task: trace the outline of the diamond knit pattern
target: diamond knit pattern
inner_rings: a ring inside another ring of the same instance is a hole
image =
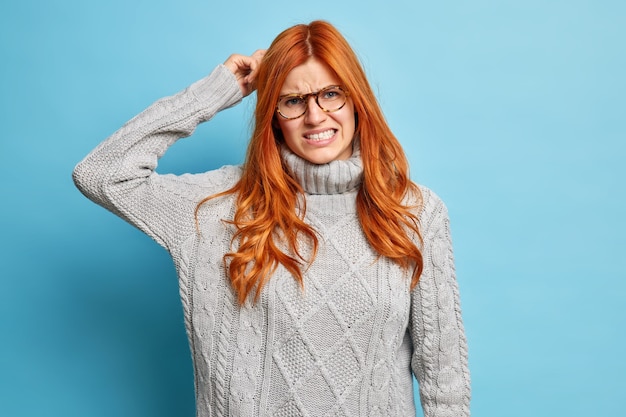
[[[354,240],[354,222],[352,218],[343,216],[338,223],[325,225],[319,217],[314,221],[325,241],[320,249],[324,259],[338,260],[331,265],[321,262],[315,262],[306,273],[306,294],[291,280],[284,280],[279,287],[278,296],[290,326],[274,347],[273,359],[283,378],[288,391],[294,393],[277,406],[277,414],[293,403],[298,409],[298,415],[320,416],[333,415],[340,411],[346,416],[355,414],[343,408],[343,403],[362,379],[366,360],[362,342],[354,339],[364,333],[371,334],[371,321],[375,308],[374,289],[360,273],[361,268],[370,268],[376,258],[364,242],[363,235]],[[345,245],[346,234],[353,236],[352,245]],[[364,246],[362,250],[354,250],[360,246]]]

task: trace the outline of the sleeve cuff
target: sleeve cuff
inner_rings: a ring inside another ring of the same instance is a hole
[[[206,77],[192,84],[189,88],[189,92],[193,94],[198,101],[202,103],[213,104],[218,100],[220,109],[231,107],[239,103],[244,98],[235,77],[230,70],[221,63]]]

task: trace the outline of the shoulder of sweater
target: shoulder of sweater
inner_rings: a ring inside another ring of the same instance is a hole
[[[448,217],[448,211],[446,206],[442,199],[432,190],[424,185],[418,184],[421,195],[421,199],[419,219],[423,229],[429,229],[436,221],[445,221]]]

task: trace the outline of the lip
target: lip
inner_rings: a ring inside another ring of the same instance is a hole
[[[305,142],[312,146],[325,146],[334,141],[337,137],[338,129],[334,128],[327,128],[323,129],[318,129],[311,131],[306,132],[303,136]],[[329,131],[332,131],[332,135],[325,139],[310,139],[309,137],[313,135],[317,135],[322,134]]]

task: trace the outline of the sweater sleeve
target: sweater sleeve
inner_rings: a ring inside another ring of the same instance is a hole
[[[423,189],[424,207],[421,222],[424,243],[423,248],[424,269],[418,284],[413,291],[411,305],[411,333],[413,344],[413,352],[411,366],[419,385],[420,398],[425,417],[462,417],[470,415],[470,381],[468,363],[467,345],[462,321],[458,288],[455,273],[448,214],[444,203],[428,189]]]
[[[193,214],[199,199],[224,189],[233,184],[236,173],[232,166],[205,174],[176,176],[172,175],[160,175],[155,172],[157,161],[171,145],[180,138],[190,136],[199,124],[212,118],[218,111],[234,105],[243,98],[234,75],[221,64],[208,76],[175,95],[158,100],[99,145],[76,166],[73,172],[73,180],[80,191],[91,200],[116,214],[145,232],[169,251],[194,230]]]

